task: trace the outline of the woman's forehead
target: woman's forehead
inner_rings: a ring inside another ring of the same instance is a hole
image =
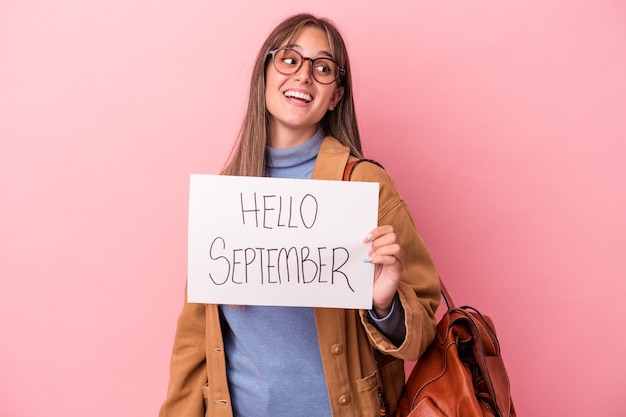
[[[314,43],[318,53],[322,55],[326,55],[330,57],[334,56],[332,45],[327,33],[323,29],[313,26],[305,26],[300,28],[290,35],[281,43],[280,47],[287,47],[295,49],[301,52],[305,47],[310,47]]]

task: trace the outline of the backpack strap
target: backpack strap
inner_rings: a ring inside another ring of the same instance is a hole
[[[357,160],[349,161],[346,165],[344,170],[343,179],[345,181],[349,181],[356,166],[361,163],[364,162],[369,162],[374,164],[384,169],[384,168],[381,164],[374,160],[368,159],[355,159]]]

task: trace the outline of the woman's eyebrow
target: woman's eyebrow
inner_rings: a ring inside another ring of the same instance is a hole
[[[302,46],[298,44],[289,44],[284,47],[288,48],[295,49],[299,51],[300,53],[302,50]],[[322,55],[332,59],[334,59],[331,53],[327,51],[323,50],[318,53],[318,56]]]

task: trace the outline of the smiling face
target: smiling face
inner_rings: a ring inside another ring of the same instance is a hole
[[[327,112],[333,110],[341,98],[344,89],[338,86],[338,80],[328,85],[318,83],[311,75],[311,61],[305,60],[298,71],[289,75],[285,75],[278,72],[272,63],[268,63],[266,71],[265,99],[267,110],[270,114],[269,121],[270,143],[272,147],[285,148],[299,145],[315,134],[320,121]],[[299,52],[302,56],[314,59],[322,57],[332,57],[328,40],[325,33],[319,28],[306,26],[302,29],[291,43],[280,46],[289,47]]]

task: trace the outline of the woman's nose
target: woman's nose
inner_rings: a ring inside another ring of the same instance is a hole
[[[295,73],[296,79],[301,80],[307,82],[312,82],[312,67],[313,63],[312,59],[308,58],[304,58],[300,67]]]

